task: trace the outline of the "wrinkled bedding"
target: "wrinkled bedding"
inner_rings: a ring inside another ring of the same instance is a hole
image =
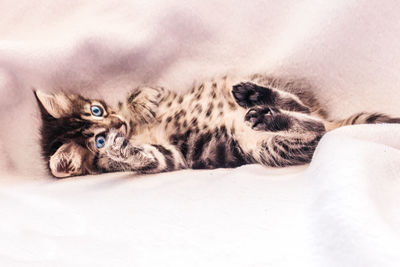
[[[306,79],[314,85],[316,94],[329,111],[331,118],[343,118],[359,111],[380,112],[400,116],[400,24],[398,18],[400,4],[395,1],[374,2],[363,0],[340,1],[296,0],[272,1],[121,1],[109,0],[98,3],[87,1],[0,1],[0,266],[400,266],[400,125],[362,125],[343,127],[323,136],[310,165],[280,169],[249,165],[233,169],[203,170],[199,171],[187,170],[162,174],[139,176],[132,173],[117,173],[58,180],[50,178],[40,157],[38,126],[40,122],[31,88],[50,92],[61,90],[104,98],[114,104],[138,84],[162,85],[176,91],[187,90],[196,81],[227,73],[247,73],[260,72]]]

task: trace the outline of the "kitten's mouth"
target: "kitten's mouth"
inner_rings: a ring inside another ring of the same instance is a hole
[[[122,121],[122,124],[120,128],[121,129],[124,131],[125,136],[128,136],[128,124],[124,121]]]

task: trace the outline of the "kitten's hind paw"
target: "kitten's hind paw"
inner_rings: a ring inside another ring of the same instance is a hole
[[[250,82],[243,82],[233,86],[232,93],[237,103],[241,106],[245,108],[249,108],[258,105],[264,105],[271,104],[273,101],[274,95],[271,89],[264,87],[258,85]]]
[[[269,124],[272,120],[272,113],[270,109],[271,108],[265,107],[262,108],[258,107],[256,108],[252,108],[247,112],[245,116],[245,120],[252,129],[257,130],[263,131],[267,130],[267,124]]]
[[[260,106],[252,108],[247,112],[245,116],[245,120],[253,130],[260,131],[279,131],[288,130],[290,126],[290,120],[288,116],[279,112],[278,110],[268,107],[264,107]]]

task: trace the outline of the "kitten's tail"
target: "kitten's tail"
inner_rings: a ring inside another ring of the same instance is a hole
[[[361,124],[369,124],[390,123],[400,123],[400,118],[394,118],[384,114],[378,113],[370,113],[362,112],[353,115],[346,119],[342,120],[328,121],[326,127],[328,131],[340,127],[348,125]]]

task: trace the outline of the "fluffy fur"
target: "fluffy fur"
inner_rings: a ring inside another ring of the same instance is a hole
[[[268,166],[281,167],[309,163],[318,142],[326,131],[345,125],[364,123],[399,123],[400,119],[380,114],[360,113],[340,121],[330,121],[326,119],[326,113],[313,95],[308,85],[299,81],[281,80],[262,75],[254,75],[249,77],[240,78],[227,76],[199,84],[193,87],[191,91],[183,95],[158,87],[140,87],[133,90],[124,102],[119,103],[118,109],[113,109],[103,101],[87,99],[78,95],[67,95],[63,93],[50,95],[35,91],[42,117],[41,140],[43,155],[48,164],[50,172],[56,177],[60,177],[116,171],[134,171],[142,173],[153,173],[187,168],[200,169],[205,168],[234,167],[251,163],[258,163]],[[95,141],[100,137],[104,137],[104,147],[97,148]],[[102,110],[101,116],[96,116],[91,109],[94,105]]]

